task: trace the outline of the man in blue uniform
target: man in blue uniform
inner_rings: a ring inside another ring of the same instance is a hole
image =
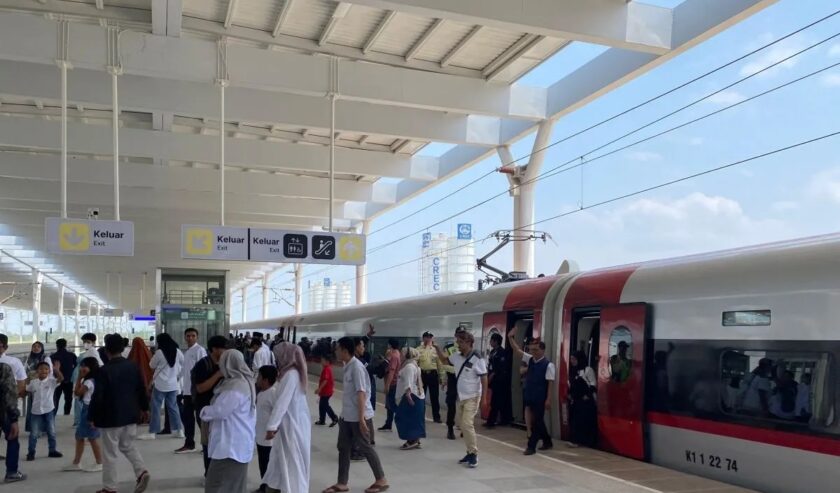
[[[530,346],[530,353],[524,352],[515,341],[514,337],[516,332],[515,328],[508,333],[508,339],[515,356],[528,365],[523,393],[526,414],[530,417],[531,429],[531,434],[528,438],[528,445],[523,455],[532,455],[536,453],[536,445],[542,439],[543,445],[539,450],[547,450],[553,447],[552,439],[546,427],[544,419],[545,411],[550,409],[550,384],[554,382],[556,373],[554,365],[545,356],[545,343],[536,339],[532,340]]]

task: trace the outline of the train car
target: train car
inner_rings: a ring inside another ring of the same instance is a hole
[[[376,329],[374,350],[384,350],[384,340],[395,336],[405,344],[417,344],[424,330],[449,338],[457,325],[472,329],[480,349],[487,350],[492,332],[504,333],[517,326],[517,337],[538,337],[545,341],[559,372],[549,424],[553,436],[569,437],[568,402],[569,355],[583,349],[597,375],[598,449],[770,493],[833,491],[840,482],[840,424],[837,417],[840,345],[840,234],[760,246],[507,283],[482,291],[406,299],[237,325],[236,330],[289,327],[314,340],[321,334],[363,336],[371,323]],[[522,406],[519,380],[513,378],[514,412]]]

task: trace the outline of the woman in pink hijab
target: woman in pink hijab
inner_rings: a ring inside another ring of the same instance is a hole
[[[310,472],[311,422],[306,396],[307,382],[307,366],[303,351],[299,346],[286,342],[275,345],[274,352],[278,368],[277,385],[277,398],[265,430],[257,430],[257,433],[266,433],[266,439],[274,439],[270,456],[268,469],[262,481],[268,486],[269,491],[278,490],[284,493],[308,493]]]

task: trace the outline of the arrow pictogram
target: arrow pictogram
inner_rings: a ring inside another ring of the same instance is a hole
[[[64,240],[68,243],[72,245],[77,245],[81,243],[85,238],[83,235],[79,234],[78,229],[73,227],[70,234],[64,234]]]
[[[192,236],[192,248],[197,251],[203,250],[206,249],[206,238],[199,236]]]

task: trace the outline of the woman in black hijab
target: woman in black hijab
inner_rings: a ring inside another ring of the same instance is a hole
[[[570,424],[571,438],[570,445],[575,446],[581,445],[593,448],[597,443],[597,413],[596,390],[597,382],[595,372],[588,364],[586,354],[582,351],[577,351],[571,356],[569,377],[570,381]]]

